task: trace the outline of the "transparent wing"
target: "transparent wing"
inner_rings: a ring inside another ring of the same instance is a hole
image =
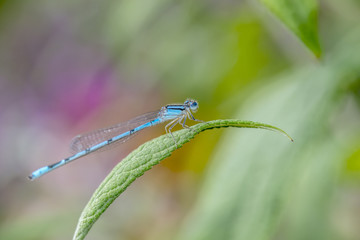
[[[100,143],[108,140],[123,133],[131,130],[138,126],[142,125],[146,123],[159,117],[160,109],[159,111],[151,112],[137,117],[129,121],[120,123],[110,127],[100,129],[79,135],[73,138],[70,145],[70,151],[73,153],[77,153]],[[117,143],[122,143],[126,141],[136,134],[132,134],[127,136],[116,142]],[[102,148],[102,150],[108,149],[109,145],[115,145],[112,143]]]

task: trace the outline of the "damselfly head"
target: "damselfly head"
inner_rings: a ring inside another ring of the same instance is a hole
[[[188,99],[183,103],[188,106],[192,112],[196,112],[198,110],[199,106],[198,102],[196,100],[190,99]]]

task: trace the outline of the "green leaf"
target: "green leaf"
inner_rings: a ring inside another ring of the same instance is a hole
[[[266,124],[249,121],[233,120],[216,120],[208,122],[200,123],[191,127],[191,129],[185,129],[172,133],[178,145],[174,145],[174,140],[168,135],[164,135],[150,141],[140,146],[119,163],[106,178],[95,192],[80,216],[76,230],[74,235],[74,239],[84,239],[87,234],[93,225],[101,215],[118,196],[137,178],[144,174],[148,170],[170,155],[175,150],[191,140],[196,135],[201,132],[209,129],[227,127],[250,128],[257,128],[270,130],[279,132],[283,134],[293,141],[291,137],[284,131],[276,127]]]
[[[316,0],[261,0],[265,6],[271,10],[296,36],[300,38],[303,43],[319,58],[321,54],[320,44],[319,44],[317,28],[318,20],[317,22],[318,9],[318,5]]]

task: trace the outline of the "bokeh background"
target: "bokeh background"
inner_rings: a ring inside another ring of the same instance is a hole
[[[118,123],[170,103],[180,103],[189,97],[199,100],[200,108],[195,117],[204,120],[234,118],[264,122],[284,129],[296,140],[293,144],[280,134],[252,129],[207,130],[133,183],[109,208],[92,228],[86,239],[290,239],[360,239],[360,27],[360,2],[353,0],[319,2],[319,38],[323,54],[318,58],[280,21],[259,1],[212,1],[133,0],[23,1],[0,1],[0,239],[71,239],[82,210],[96,188],[116,164],[140,144],[164,133],[163,125],[146,130],[128,142],[108,151],[98,153],[72,163],[34,181],[28,181],[27,176],[34,170],[69,156],[68,145],[76,134]]]

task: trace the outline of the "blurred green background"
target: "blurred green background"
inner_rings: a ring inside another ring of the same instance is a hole
[[[141,143],[164,133],[163,125],[147,130],[130,141],[111,150],[81,159],[32,182],[26,178],[33,170],[69,156],[68,145],[73,137],[80,133],[118,123],[170,103],[182,102],[188,97],[197,99],[201,107],[195,117],[204,120],[234,118],[264,122],[284,129],[296,140],[293,144],[279,134],[255,129],[233,129],[206,131],[136,181],[114,202],[93,227],[86,239],[195,239],[333,239],[360,240],[360,26],[360,2],[355,0],[320,1],[318,8],[318,31],[322,52],[318,59],[313,53],[320,55],[291,26],[283,24],[281,15],[273,15],[265,3],[277,2],[268,0],[182,1],[159,0],[149,1],[93,1],[0,1],[0,239],[71,239],[82,210],[92,193],[116,164]]]

